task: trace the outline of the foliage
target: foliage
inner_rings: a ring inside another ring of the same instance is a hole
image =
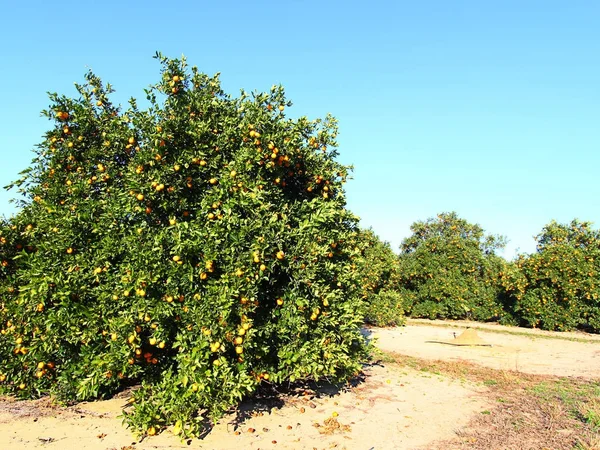
[[[453,212],[439,214],[436,218],[415,222],[411,227],[412,235],[403,241],[401,249],[399,292],[406,298],[405,305],[406,313],[414,317],[439,318],[489,320],[501,318],[504,314],[502,306],[498,299],[499,286],[496,279],[504,263],[494,252],[505,245],[504,239],[498,236],[486,235],[480,226],[469,223]]]
[[[185,60],[171,60],[156,54],[161,63],[161,81],[146,91],[149,107],[140,110],[134,98],[126,111],[110,102],[111,87],[89,72],[77,99],[52,94],[47,116],[55,124],[37,150],[37,157],[15,185],[26,197],[17,216],[1,226],[0,391],[26,398],[50,393],[66,400],[83,400],[109,396],[125,386],[141,382],[125,420],[140,433],[154,434],[170,424],[181,435],[196,435],[202,431],[204,416],[214,420],[262,383],[312,379],[344,379],[358,370],[366,347],[358,328],[362,321],[362,304],[354,261],[361,251],[353,243],[358,220],[346,209],[343,187],[349,168],[336,163],[336,120],[286,119],[285,108],[291,105],[281,87],[232,99],[221,90],[219,80],[186,66]]]
[[[362,257],[358,261],[358,267],[363,293],[362,295],[367,305],[365,320],[369,323],[380,326],[395,326],[404,323],[403,308],[401,298],[395,291],[397,287],[399,272],[398,255],[393,252],[388,242],[382,242],[372,229],[358,231],[357,235],[358,245],[362,250]]]
[[[373,295],[368,304],[365,316],[365,321],[373,325],[383,327],[391,327],[403,325],[405,322],[403,307],[403,298],[401,294],[394,290],[384,289]]]
[[[502,282],[512,314],[522,323],[528,326],[554,330],[570,330],[579,327],[584,327],[596,332],[600,331],[600,231],[593,229],[591,223],[574,220],[569,224],[560,224],[554,221],[546,225],[537,237],[537,252],[531,255],[520,255],[516,262],[502,274]]]

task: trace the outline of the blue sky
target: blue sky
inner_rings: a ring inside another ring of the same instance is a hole
[[[479,223],[487,232],[506,235],[510,242],[504,254],[511,259],[517,250],[528,253],[535,249],[534,237],[551,218],[565,223],[575,218],[592,221],[600,228],[600,61],[600,1],[369,1],[262,1],[96,2],[31,0],[27,2],[2,3],[3,21],[0,31],[2,66],[0,73],[0,185],[7,185],[31,161],[31,151],[51,124],[38,115],[48,105],[47,90],[75,96],[73,82],[81,82],[88,67],[117,89],[117,100],[143,96],[143,88],[158,80],[158,64],[152,57],[157,49],[172,58],[185,54],[189,62],[207,73],[221,72],[224,89],[235,96],[240,88],[266,90],[273,84],[283,84],[294,105],[288,113],[316,118],[330,112],[340,120],[340,161],[355,166],[354,178],[347,186],[349,207],[396,249],[409,232],[410,223],[453,210],[468,221]],[[0,214],[10,215],[14,210],[8,201],[12,194],[1,191]]]

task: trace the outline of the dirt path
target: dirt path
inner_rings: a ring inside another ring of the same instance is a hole
[[[323,389],[315,393],[278,399],[271,399],[242,403],[239,417],[232,414],[221,420],[203,440],[182,442],[168,430],[157,436],[139,442],[121,423],[118,415],[126,400],[120,399],[84,404],[62,409],[51,407],[47,401],[22,402],[0,399],[0,449],[89,449],[93,450],[184,449],[382,449],[427,449],[429,443],[451,438],[475,416],[490,407],[489,400],[483,393],[487,388],[481,384],[454,379],[393,364],[366,366],[364,380],[353,387],[342,390]],[[523,331],[493,327],[477,333],[493,347],[458,347],[438,342],[451,339],[470,323],[419,322],[397,329],[369,329],[371,336],[376,337],[379,349],[428,359],[467,360],[492,368],[514,370],[529,373],[600,378],[600,338],[576,335],[577,341],[563,340],[559,334],[540,333],[535,330],[515,335],[506,331]]]
[[[485,403],[477,397],[480,387],[393,366],[385,367],[377,365],[367,368],[365,381],[352,389],[331,396],[324,392],[318,397],[289,398],[283,405],[270,408],[247,401],[241,408],[247,418],[237,427],[235,415],[227,416],[201,441],[182,443],[168,431],[139,443],[123,426],[117,416],[125,403],[124,399],[81,404],[74,408],[55,410],[44,408],[45,402],[0,402],[0,448],[5,449],[130,449],[314,449],[400,449],[427,448],[427,442],[453,435],[455,429],[466,425],[470,415],[485,408]]]
[[[401,328],[383,329],[371,328],[371,337],[376,339],[376,345],[383,350],[427,359],[460,360],[470,361],[490,368],[536,374],[591,378],[600,378],[600,336],[578,333],[556,333],[495,325],[466,322],[421,321],[409,321],[407,326]],[[492,346],[456,346],[442,343],[442,341],[451,341],[468,327],[476,327],[478,336]]]

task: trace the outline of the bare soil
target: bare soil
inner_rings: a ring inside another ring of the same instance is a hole
[[[561,333],[463,321],[459,322],[415,320],[409,320],[406,327],[383,329],[369,328],[370,337],[375,339],[377,347],[383,350],[431,360],[469,361],[489,368],[533,374],[590,378],[600,378],[600,336],[583,333]],[[457,346],[448,344],[468,328],[475,329],[479,337],[491,346]]]
[[[593,449],[597,433],[576,414],[593,418],[595,403],[586,404],[582,399],[595,395],[594,384],[600,380],[600,337],[582,334],[568,335],[460,322],[410,321],[406,327],[390,329],[370,329],[366,331],[381,350],[374,363],[365,366],[363,377],[344,387],[323,386],[277,395],[264,395],[247,401],[213,427],[203,439],[184,442],[166,430],[160,435],[140,440],[122,425],[119,415],[127,400],[126,394],[112,400],[84,403],[66,408],[55,406],[47,399],[23,402],[0,398],[0,449],[90,449],[94,450],[171,449],[421,449],[449,448],[496,449],[510,448],[555,449],[568,448]],[[454,346],[447,343],[468,326],[477,328],[478,335],[491,346]],[[551,389],[564,385],[566,379],[569,387],[580,387],[578,404],[558,404],[553,400],[563,394]],[[544,391],[538,387],[551,386]]]

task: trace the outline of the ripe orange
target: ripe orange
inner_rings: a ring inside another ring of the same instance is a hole
[[[136,195],[136,199],[139,201],[143,201],[145,197],[144,196],[144,195],[140,193]]]

